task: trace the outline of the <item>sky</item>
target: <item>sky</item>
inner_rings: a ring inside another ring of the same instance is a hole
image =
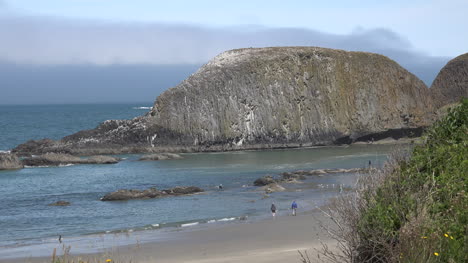
[[[164,90],[173,86],[194,72],[200,66],[221,52],[234,48],[276,46],[315,46],[380,53],[396,61],[430,85],[438,72],[449,60],[468,51],[468,20],[464,16],[468,10],[468,0],[386,1],[369,0],[359,1],[308,1],[246,0],[228,1],[200,0],[196,1],[112,0],[0,0],[0,91],[0,104],[77,103],[152,101]]]

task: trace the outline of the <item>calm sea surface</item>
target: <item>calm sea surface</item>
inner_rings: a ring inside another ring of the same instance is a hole
[[[50,250],[44,249],[49,244],[56,244],[58,235],[77,244],[87,242],[97,235],[103,240],[119,233],[151,233],[152,238],[165,229],[181,229],[193,226],[236,221],[242,216],[248,216],[248,220],[266,217],[272,202],[276,203],[281,215],[285,215],[292,200],[297,200],[300,209],[310,209],[322,204],[329,198],[339,194],[340,186],[353,187],[357,175],[349,174],[327,175],[320,177],[309,177],[302,185],[285,185],[289,191],[271,194],[267,199],[252,183],[255,179],[266,174],[276,175],[282,172],[302,169],[366,167],[369,160],[375,165],[382,165],[393,146],[365,145],[356,145],[347,147],[328,147],[282,150],[184,154],[182,160],[155,161],[143,162],[137,160],[141,155],[120,155],[125,159],[118,164],[106,165],[78,165],[62,167],[28,168],[15,171],[0,171],[0,258],[12,257],[26,251],[35,256],[50,254]],[[28,139],[51,138],[56,139],[80,130],[93,128],[106,119],[129,119],[140,115],[148,111],[138,107],[149,107],[149,104],[86,105],[12,106],[0,106],[0,150],[7,150]],[[161,189],[191,185],[206,189],[205,193],[197,195],[122,202],[103,202],[98,199],[106,193],[124,188],[143,189],[154,187]],[[65,207],[55,207],[47,205],[59,200],[69,201],[72,205]],[[224,184],[224,190],[220,191],[215,187],[220,184]],[[84,249],[89,252],[89,247]]]

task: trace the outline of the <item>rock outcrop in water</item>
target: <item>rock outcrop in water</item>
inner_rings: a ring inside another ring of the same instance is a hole
[[[152,161],[165,160],[182,159],[182,156],[178,154],[170,153],[161,153],[159,154],[153,154],[145,155],[139,158],[140,161]]]
[[[274,148],[350,143],[354,141],[380,139],[387,137],[418,136],[432,121],[432,106],[429,91],[423,82],[393,61],[382,55],[311,47],[274,47],[231,50],[220,54],[179,85],[166,91],[158,97],[152,110],[146,115],[130,120],[109,120],[92,130],[82,131],[59,140],[30,141],[13,149],[19,154],[58,152],[77,154],[131,153],[136,152],[214,151],[245,149]]]
[[[52,203],[47,206],[69,206],[71,203],[67,201],[58,201],[53,203]]]
[[[67,154],[53,153],[48,153],[41,155],[23,159],[22,162],[25,166],[56,166],[72,164],[112,164],[120,162],[120,158],[108,156],[93,156],[86,158],[82,158]]]
[[[135,199],[146,199],[162,197],[169,196],[173,196],[193,194],[205,191],[199,187],[191,186],[185,187],[176,187],[171,189],[165,190],[158,190],[155,188],[151,188],[144,190],[138,190],[130,189],[132,190],[123,189],[110,193],[106,194],[105,196],[101,198],[101,201],[121,201]]]
[[[459,102],[462,97],[468,97],[468,52],[455,58],[448,62],[441,70],[434,81],[431,86],[431,90],[433,97],[435,106],[438,108],[448,104]]]
[[[7,153],[0,153],[0,170],[7,170],[22,169],[24,166],[21,161],[16,155]]]

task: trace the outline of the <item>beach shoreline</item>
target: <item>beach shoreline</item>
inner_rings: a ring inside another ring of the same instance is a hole
[[[138,242],[133,245],[117,246],[99,253],[81,254],[74,254],[72,246],[70,253],[70,259],[94,262],[104,262],[108,258],[118,262],[135,262],[139,263],[162,262],[190,262],[194,263],[225,262],[300,262],[300,257],[298,251],[307,251],[313,262],[321,262],[317,257],[317,251],[323,247],[322,243],[332,248],[336,245],[334,240],[329,238],[321,226],[330,224],[330,220],[318,209],[300,213],[296,216],[287,215],[256,221],[248,221],[180,232],[172,232],[172,238],[160,240],[139,244]],[[29,257],[5,259],[1,262],[10,263],[43,263],[51,261],[51,256],[46,257]],[[63,251],[57,251],[57,255],[61,255]],[[64,247],[68,246],[65,241]]]

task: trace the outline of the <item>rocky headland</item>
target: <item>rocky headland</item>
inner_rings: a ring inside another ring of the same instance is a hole
[[[217,56],[180,84],[164,92],[157,98],[151,111],[144,115],[131,120],[107,120],[95,129],[81,131],[56,141],[47,139],[27,142],[11,150],[21,156],[54,152],[82,155],[137,153],[219,151],[297,147],[319,145],[346,144],[363,141],[375,141],[387,138],[418,137],[426,127],[434,121],[436,106],[433,102],[433,95],[422,81],[389,58],[374,53],[354,52],[314,47],[273,47],[230,50]]]
[[[449,61],[441,70],[432,84],[430,89],[432,94],[435,106],[439,108],[445,105],[451,104],[459,102],[461,97],[468,98],[468,52]]]

